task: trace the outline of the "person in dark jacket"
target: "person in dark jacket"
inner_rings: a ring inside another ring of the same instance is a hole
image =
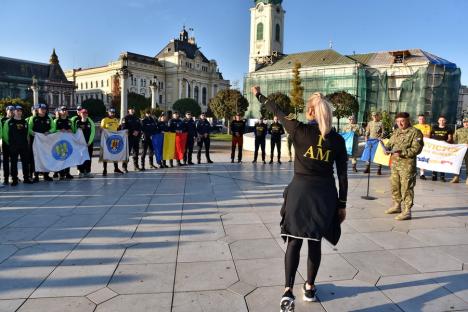
[[[78,166],[79,174],[79,178],[93,178],[93,175],[91,173],[91,167],[93,152],[93,144],[95,136],[95,131],[96,127],[92,119],[88,116],[88,112],[85,108],[80,111],[80,117],[74,120],[73,125],[73,131],[76,132],[79,128],[83,132],[84,138],[88,145],[89,160],[87,160],[82,164]]]
[[[3,165],[3,174],[4,180],[3,185],[7,185],[9,184],[10,168],[10,158],[9,147],[5,140],[2,140],[2,149],[3,157],[2,161]],[[15,106],[10,105],[6,107],[5,116],[1,118],[0,123],[0,127],[4,126],[6,121],[14,116]]]
[[[28,184],[33,183],[29,177],[28,163],[30,159],[30,153],[28,145],[28,122],[22,117],[23,111],[22,106],[16,106],[13,114],[14,116],[4,121],[3,132],[3,140],[7,143],[9,147],[11,166],[11,173],[12,181],[11,185],[14,186],[18,185],[18,155],[21,159],[23,172],[23,183]]]
[[[202,113],[196,123],[197,139],[198,150],[197,157],[197,161],[199,165],[201,162],[201,156],[203,145],[205,146],[205,154],[207,163],[213,163],[213,162],[210,158],[210,138],[209,133],[210,135],[211,126],[210,122],[206,119],[206,117],[205,113]]]
[[[54,119],[52,129],[53,127],[53,132],[73,132],[73,125],[72,121],[68,118],[68,111],[66,107],[62,106],[58,108],[58,118]],[[73,179],[73,177],[70,173],[70,168],[66,168],[58,172],[61,181],[62,180],[69,179]]]
[[[244,120],[241,120],[241,118],[240,114],[236,114],[235,119],[231,122],[230,129],[232,135],[231,158],[231,163],[235,163],[234,162],[236,147],[237,145],[238,147],[238,163],[242,163],[242,159],[243,137],[244,132],[245,134],[245,129],[246,125]]]
[[[193,165],[192,158],[194,143],[197,136],[196,126],[192,116],[191,112],[186,112],[185,117],[184,121],[183,119],[185,129],[187,133],[187,139],[184,157],[184,164]]]
[[[285,258],[285,290],[281,300],[281,311],[289,311],[294,305],[293,287],[300,257],[300,251],[303,240],[307,241],[309,247],[307,261],[307,279],[303,286],[304,296],[305,301],[315,301],[316,288],[314,284],[321,260],[321,240],[328,232],[337,217],[341,222],[345,219],[348,182],[347,175],[347,162],[348,158],[344,140],[341,135],[332,130],[332,114],[331,105],[321,93],[315,93],[309,98],[305,110],[305,116],[309,123],[305,124],[286,116],[277,105],[261,94],[260,87],[253,87],[252,92],[268,111],[277,116],[291,136],[295,147],[294,178],[284,191],[284,202],[281,211],[281,235],[288,242]],[[338,192],[335,184],[334,173],[334,165],[336,166],[339,185]]]
[[[266,164],[265,158],[266,156],[265,147],[266,139],[266,135],[268,131],[268,127],[267,126],[264,122],[264,118],[262,117],[261,116],[259,120],[254,126],[255,143],[254,160],[251,162],[256,163],[257,161],[259,148],[261,147],[262,157],[263,164]]]
[[[140,119],[135,115],[135,111],[134,107],[128,107],[128,114],[123,119],[121,123],[121,130],[127,130],[128,132],[129,155],[132,155],[135,171],[140,171],[141,170],[138,164],[138,160],[141,134],[142,127]],[[124,172],[128,173],[128,161],[123,163]]]
[[[165,160],[163,160],[163,153],[164,137],[164,133],[169,131],[168,123],[166,114],[162,113],[158,121],[158,129],[159,133],[156,134],[157,138],[155,141],[156,141],[155,149],[156,159],[160,168],[167,168],[167,165]]]
[[[177,166],[182,166],[181,160],[183,160],[185,151],[187,132],[184,122],[180,118],[179,112],[175,111],[173,114],[173,118],[169,121],[168,126],[170,131],[176,134],[175,143],[176,144],[175,149],[175,157],[177,162]],[[173,160],[170,160],[170,166],[173,167]]]
[[[282,135],[285,134],[284,128],[280,122],[278,121],[278,117],[274,115],[274,120],[273,122],[269,127],[268,131],[271,136],[271,143],[270,164],[273,164],[274,152],[275,147],[276,145],[278,163],[281,164],[281,143]]]
[[[141,170],[144,171],[145,169],[145,160],[148,149],[149,149],[149,163],[151,168],[156,169],[158,168],[154,164],[154,150],[152,142],[152,136],[158,133],[158,124],[151,115],[151,110],[147,109],[145,112],[145,115],[141,122],[142,126],[142,130],[143,136],[142,140],[143,148],[141,159]]]

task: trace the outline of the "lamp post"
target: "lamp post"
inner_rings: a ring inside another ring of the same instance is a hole
[[[157,85],[156,78],[158,77],[154,77],[155,79],[154,81],[150,83],[151,97],[151,107],[152,109],[156,109],[157,107],[157,92],[159,88],[158,87],[158,83]]]
[[[33,105],[35,105],[39,104],[39,98],[38,89],[39,91],[38,81],[36,77],[34,75],[32,78],[32,84],[30,88],[33,92]]]
[[[128,69],[128,60],[126,56],[123,56],[123,65],[119,71],[118,72],[119,77],[120,75],[121,89],[121,101],[120,118],[122,118],[126,115],[128,106],[127,99],[128,99],[127,95],[128,81],[127,81],[129,74],[130,76],[130,72]]]

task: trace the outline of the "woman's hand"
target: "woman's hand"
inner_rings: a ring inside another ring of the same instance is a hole
[[[255,97],[257,96],[257,93],[258,95],[261,91],[259,86],[253,86],[251,89],[252,92]]]
[[[338,209],[338,215],[340,223],[342,223],[346,218],[346,210],[345,208],[342,208]]]

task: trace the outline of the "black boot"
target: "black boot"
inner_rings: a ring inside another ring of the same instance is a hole
[[[353,164],[352,167],[353,172],[357,173],[358,172],[357,168],[357,164]]]
[[[370,165],[366,165],[366,168],[363,173],[366,174],[368,174],[370,171]]]

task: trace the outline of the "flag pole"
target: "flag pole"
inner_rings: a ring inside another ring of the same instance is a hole
[[[373,145],[373,144],[375,144],[368,140],[366,143],[367,145],[368,143],[370,148],[368,161],[369,163],[369,167],[367,181],[367,191],[366,196],[361,196],[362,199],[367,200],[375,200],[378,198],[371,196],[369,196],[370,184],[370,174],[371,160]],[[377,141],[377,145],[379,142],[380,141]]]

